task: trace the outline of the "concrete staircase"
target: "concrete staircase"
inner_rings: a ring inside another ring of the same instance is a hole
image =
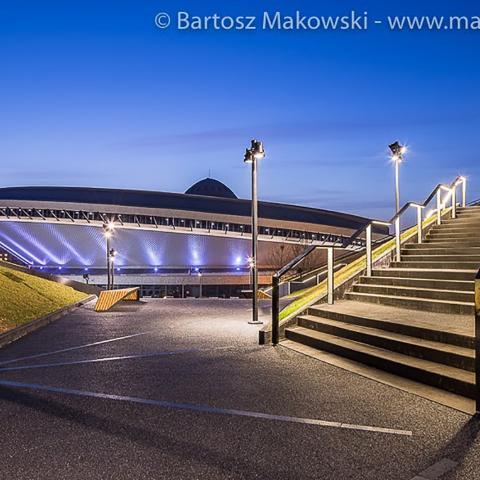
[[[480,207],[468,207],[458,209],[457,218],[443,221],[442,225],[432,227],[423,244],[407,244],[402,251],[402,262],[392,262],[389,268],[374,270],[371,277],[361,277],[344,298],[333,305],[318,304],[308,309],[306,313],[298,318],[296,327],[286,328],[285,335],[287,339],[397,375],[470,398],[474,398],[474,277],[480,265]]]

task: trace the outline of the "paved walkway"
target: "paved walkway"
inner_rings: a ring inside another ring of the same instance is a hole
[[[257,346],[258,327],[247,325],[249,301],[206,300],[154,300],[123,306],[112,312],[97,314],[87,306],[0,351],[1,478],[17,479],[336,479],[382,479],[409,480],[413,478],[479,479],[480,451],[479,423],[466,415],[282,348]]]

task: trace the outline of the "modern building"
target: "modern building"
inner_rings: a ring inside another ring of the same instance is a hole
[[[179,283],[184,294],[189,278],[195,278],[195,292],[202,280],[204,291],[219,292],[220,285],[234,285],[227,292],[237,291],[248,284],[251,230],[250,219],[251,202],[237,197],[225,184],[209,177],[191,186],[184,194],[120,189],[65,187],[12,187],[0,189],[0,248],[18,261],[36,269],[63,275],[88,276],[91,283],[105,284],[106,251],[102,225],[113,224],[116,228],[110,243],[118,253],[115,260],[116,283],[152,285],[152,295],[170,293],[168,285],[175,285],[175,295],[179,295]],[[259,265],[262,283],[269,283],[268,273],[284,264],[308,245],[339,245],[369,221],[365,218],[333,211],[269,202],[259,202]],[[385,227],[378,226],[376,234],[385,234]]]

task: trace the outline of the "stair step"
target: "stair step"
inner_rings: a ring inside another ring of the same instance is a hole
[[[467,398],[451,392],[390,373],[350,359],[340,355],[338,355],[297,342],[285,338],[281,343],[281,347],[288,349],[297,353],[355,374],[367,379],[369,379],[426,399],[464,413],[471,416],[475,411],[475,400]]]
[[[437,255],[423,252],[419,253],[415,252],[415,253],[410,252],[406,254],[409,262],[416,261],[423,261],[446,262],[471,262],[476,263],[480,266],[480,255],[472,255],[467,253],[461,254],[457,254]]]
[[[461,207],[457,207],[457,214],[475,214],[480,215],[480,206],[478,206],[474,205],[474,206]]]
[[[480,206],[478,205],[470,205],[472,206],[461,207],[457,207],[457,213],[476,213],[480,215]]]
[[[474,374],[461,369],[417,358],[347,339],[301,327],[287,328],[285,332],[287,338],[317,348],[341,355],[356,361],[387,371],[456,393],[474,399]]]
[[[476,210],[475,211],[469,210],[457,210],[457,218],[462,218],[460,219],[467,218],[476,218],[480,217],[480,211]]]
[[[419,247],[421,248],[413,248],[412,246],[406,245],[402,250],[402,255],[406,255],[410,256],[415,255],[462,255],[466,254],[480,257],[480,247],[457,248],[439,247],[434,246],[430,244],[420,244]]]
[[[444,232],[440,233],[432,232],[427,235],[426,239],[431,240],[442,240],[447,242],[456,241],[454,242],[466,241],[470,241],[473,239],[475,240],[479,232],[473,232],[469,233],[463,232],[454,232],[450,233],[448,232]]]
[[[461,248],[480,247],[480,237],[478,240],[473,238],[469,240],[456,241],[450,241],[442,239],[437,239],[425,238],[423,245],[438,247],[452,248]]]
[[[406,297],[410,297],[459,302],[474,302],[474,291],[461,291],[438,289],[433,289],[414,287],[395,285],[391,286],[391,285],[367,284],[358,283],[353,286],[353,292],[358,293],[366,293],[384,295],[388,295]]]
[[[345,296],[347,299],[371,303],[379,303],[385,305],[389,305],[418,310],[443,313],[452,313],[468,315],[473,315],[475,310],[473,302],[462,302],[434,299],[418,298],[414,297],[367,293],[359,292],[348,292]]]
[[[432,227],[428,233],[457,233],[455,232],[464,233],[478,233],[480,230],[480,223],[476,224],[451,224],[445,225],[443,224],[439,226]]]
[[[457,269],[462,270],[478,270],[480,266],[480,262],[455,262],[441,261],[437,262],[432,260],[430,261],[408,261],[409,257],[403,257],[406,259],[399,262],[392,262],[391,265],[394,268],[419,269],[418,268],[436,269],[449,270],[453,270]]]
[[[422,339],[371,327],[367,327],[316,316],[305,315],[298,318],[298,326],[375,346],[381,348],[439,363],[474,372],[474,350]]]
[[[437,342],[445,343],[470,349],[474,349],[473,324],[471,317],[466,315],[457,315],[437,313],[433,316],[431,313],[378,304],[371,304],[347,300],[341,300],[332,305],[321,304],[310,307],[307,312],[309,316],[316,316],[351,324],[376,328],[386,331]]]
[[[387,269],[374,269],[371,274],[375,277],[394,277],[411,278],[434,279],[473,281],[475,278],[477,271],[476,269],[463,269],[465,270],[457,269],[440,269],[418,268],[415,269],[411,268],[393,268],[393,266]]]
[[[458,217],[454,219],[443,219],[441,225],[449,225],[447,226],[454,225],[480,225],[480,214],[478,217],[472,218],[471,219],[463,217]],[[435,225],[435,227],[437,226],[439,225]]]
[[[424,239],[426,243],[445,243],[458,248],[458,244],[466,246],[477,246],[480,242],[480,238],[474,235],[471,235],[467,237],[462,237],[452,236],[446,235],[448,236],[428,236]]]
[[[396,286],[412,287],[432,289],[465,291],[468,292],[474,292],[474,281],[452,280],[445,279],[411,278],[394,277],[369,276],[371,277],[363,276],[359,279],[361,284],[389,285]]]
[[[402,249],[402,255],[407,255],[410,257],[416,255],[423,255],[421,256],[430,255],[441,255],[464,255],[466,254],[480,257],[480,248],[467,248],[469,249],[461,248],[437,248],[430,245],[425,246],[429,248],[406,248]]]
[[[478,213],[476,214],[466,212],[464,213],[457,213],[457,218],[452,220],[457,220],[460,222],[472,222],[472,223],[476,222],[480,220],[480,216]],[[443,224],[443,219],[442,222]]]

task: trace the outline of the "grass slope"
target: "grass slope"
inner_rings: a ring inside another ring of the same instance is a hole
[[[0,333],[55,311],[63,307],[77,302],[87,297],[84,293],[76,291],[70,287],[0,265]]]

